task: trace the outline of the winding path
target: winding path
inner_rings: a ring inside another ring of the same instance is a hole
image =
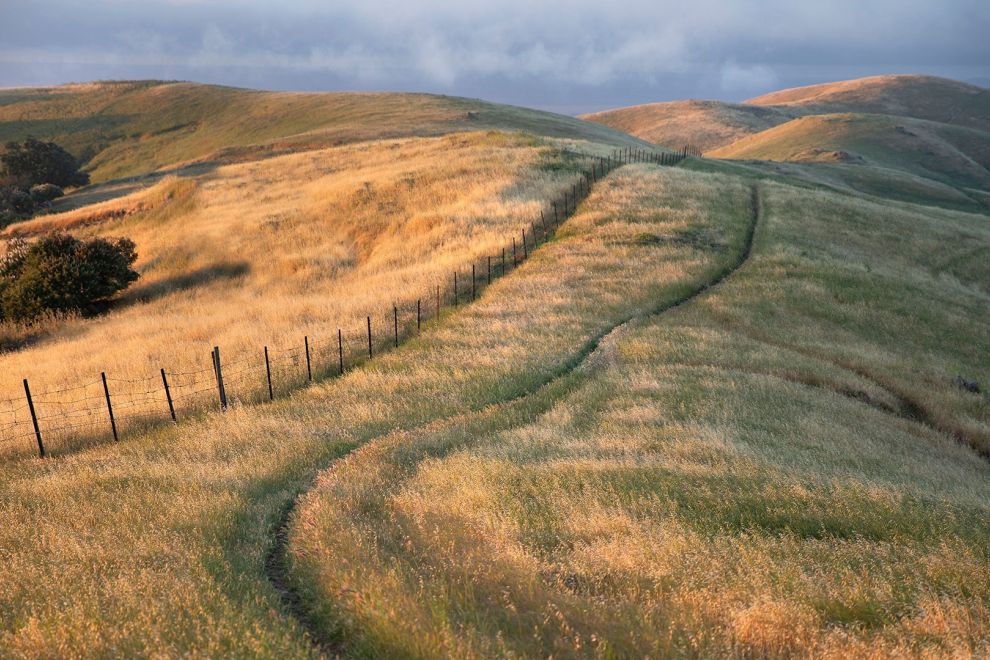
[[[647,320],[684,305],[719,285],[745,265],[751,256],[756,233],[762,213],[759,187],[754,184],[750,195],[751,219],[747,229],[743,248],[736,260],[715,274],[712,278],[675,300],[662,303],[651,309],[629,315],[590,338],[550,376],[511,398],[454,416],[434,420],[410,429],[403,429],[402,433],[413,433],[431,429],[439,429],[462,421],[470,416],[499,410],[529,397],[568,376],[589,361],[604,341],[636,321]],[[273,543],[265,559],[265,574],[279,595],[286,610],[297,620],[320,654],[331,657],[341,655],[344,650],[337,641],[328,637],[311,619],[299,594],[292,586],[289,575],[288,556],[288,537],[293,514],[299,501],[312,488],[312,484],[289,500],[272,530]],[[367,440],[362,446],[382,440],[390,435],[391,431]],[[332,469],[332,464],[322,470]]]

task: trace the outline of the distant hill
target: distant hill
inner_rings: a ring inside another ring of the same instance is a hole
[[[183,82],[136,81],[128,82],[100,82],[45,88],[0,89],[0,143],[31,136],[58,141],[82,160],[95,182],[144,173],[178,163],[205,158],[220,152],[235,158],[247,151],[283,152],[379,138],[436,135],[459,131],[493,129],[516,130],[544,136],[583,139],[621,146],[641,145],[641,141],[610,128],[564,115],[462,98],[424,94],[376,93],[304,93],[268,92]]]
[[[725,147],[711,151],[708,155],[715,158],[809,162],[864,164],[904,171],[927,178],[964,187],[990,189],[990,133],[946,124],[888,115],[846,113],[806,116],[743,138]]]
[[[584,115],[580,117],[609,126],[657,144],[676,149],[686,145],[693,145],[705,151],[725,145],[746,136],[789,121],[794,116],[786,111],[750,105],[724,103],[717,101],[688,100],[634,106]]]
[[[964,83],[942,78],[913,75],[889,75],[782,90],[748,100],[745,104],[805,115],[848,112],[896,115],[990,131],[990,90]]]
[[[784,90],[734,104],[706,101],[689,101],[643,105],[592,114],[585,117],[671,148],[690,143],[700,146],[710,158],[783,162],[828,167],[811,173],[870,194],[894,191],[896,198],[986,211],[990,189],[990,90],[942,78],[911,75],[873,77]]]

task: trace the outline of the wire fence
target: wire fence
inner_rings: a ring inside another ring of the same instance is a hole
[[[567,152],[586,161],[574,185],[547,203],[517,236],[508,237],[498,254],[485,255],[451,272],[449,281],[423,290],[420,296],[370,310],[360,327],[338,328],[334,336],[303,336],[297,345],[261,346],[255,351],[227,355],[218,345],[203,351],[203,369],[176,371],[163,366],[157,372],[135,378],[118,378],[104,372],[84,383],[33,392],[27,377],[23,381],[23,392],[0,400],[0,454],[13,459],[35,453],[40,457],[105,440],[118,440],[126,433],[139,432],[164,423],[174,423],[213,408],[225,411],[229,406],[270,401],[313,382],[337,376],[417,335],[425,324],[442,316],[444,310],[474,301],[489,284],[515,270],[541,244],[547,241],[590,192],[593,184],[619,166],[633,162],[673,165],[688,157],[689,147],[675,153],[625,149],[603,157]]]

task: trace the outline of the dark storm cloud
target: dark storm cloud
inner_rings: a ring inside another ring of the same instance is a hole
[[[134,2],[122,0],[32,2],[0,0],[0,85],[43,84],[99,78],[173,78],[280,89],[415,89],[468,95],[574,111],[598,107],[689,96],[739,99],[783,86],[887,72],[921,72],[974,80],[990,77],[990,47],[985,36],[990,26],[990,14],[983,1],[961,0],[942,2],[873,0],[805,3],[779,0],[761,2],[637,0],[616,4],[584,0],[426,1],[346,0],[336,2],[235,0]]]

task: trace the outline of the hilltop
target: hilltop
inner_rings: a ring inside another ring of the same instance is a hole
[[[706,151],[730,144],[737,140],[788,121],[794,116],[784,110],[706,100],[687,100],[670,102],[646,104],[582,115],[582,118],[615,128],[649,141],[675,149],[688,145],[692,145]]]
[[[786,171],[802,178],[847,190],[969,210],[987,211],[990,200],[990,90],[942,78],[896,74],[784,90],[754,98],[738,105],[712,101],[690,101],[642,105],[585,116],[590,119],[672,148],[691,143],[700,146],[710,158],[799,164],[803,167]]]
[[[895,115],[990,131],[990,90],[945,78],[915,75],[886,75],[782,90],[747,100],[744,104],[805,115],[847,112]]]
[[[618,146],[643,146],[643,142],[611,128],[558,114],[464,98],[415,93],[307,93],[262,91],[184,82],[146,81],[116,81],[66,85],[49,88],[21,88],[0,90],[0,143],[32,136],[58,142],[81,160],[95,182],[138,175],[171,165],[204,159],[238,160],[375,139],[442,135],[456,132],[494,129],[525,132],[541,136],[590,140]]]

